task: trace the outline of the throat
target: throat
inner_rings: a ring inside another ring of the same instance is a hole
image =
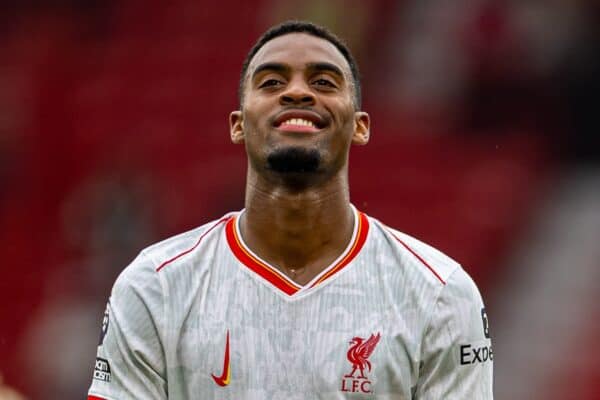
[[[297,284],[304,285],[311,281],[315,274],[311,274],[307,273],[308,269],[305,265],[304,267],[294,268],[284,268],[286,267],[281,268],[282,272]]]
[[[284,216],[281,209],[277,212],[261,212],[257,213],[252,209],[248,209],[240,216],[238,228],[244,243],[255,254],[261,259],[297,284],[303,286],[310,282],[323,271],[333,264],[336,259],[344,252],[352,238],[355,221],[355,216],[352,208],[347,208],[344,212],[345,216],[336,216],[334,221],[327,219],[306,217],[305,212],[288,212]]]

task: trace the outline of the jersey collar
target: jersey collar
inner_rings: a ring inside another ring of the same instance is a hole
[[[329,279],[349,264],[361,250],[366,240],[369,229],[369,223],[366,215],[352,207],[354,215],[354,227],[352,236],[348,245],[342,254],[331,264],[304,286],[297,284],[276,268],[255,254],[244,242],[241,236],[239,226],[239,217],[242,215],[243,211],[236,215],[227,222],[226,229],[226,236],[228,244],[233,253],[240,262],[246,267],[276,288],[291,296],[302,290],[305,290],[316,286]]]

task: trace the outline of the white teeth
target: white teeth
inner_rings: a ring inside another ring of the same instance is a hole
[[[314,123],[311,121],[299,118],[292,118],[290,119],[285,121],[280,125],[297,125],[304,126],[315,127]]]

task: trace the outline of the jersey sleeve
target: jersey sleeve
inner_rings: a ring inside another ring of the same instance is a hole
[[[167,399],[166,366],[160,333],[163,323],[163,311],[164,305],[160,283],[150,260],[142,252],[123,272],[116,281],[111,293],[104,316],[91,387],[88,393],[88,399],[123,400]]]
[[[416,392],[414,398],[418,400],[437,400],[441,399],[452,400],[493,400],[493,353],[489,331],[488,318],[479,292],[471,278],[460,267],[450,276],[436,302],[422,343],[421,360]]]

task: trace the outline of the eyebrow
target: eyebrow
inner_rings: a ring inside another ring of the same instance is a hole
[[[289,68],[289,67],[281,63],[271,62],[267,62],[269,63],[264,63],[260,65],[253,71],[252,75],[252,79],[253,79],[259,74],[264,71],[282,72],[282,73],[290,69]]]
[[[321,72],[330,72],[335,74],[343,78],[345,77],[345,76],[341,69],[335,65],[331,63],[325,62],[318,62],[314,63],[310,63],[307,65],[308,69]]]
[[[326,62],[315,62],[307,64],[307,69],[320,72],[329,72],[333,73],[338,76],[344,78],[345,76],[342,70],[334,64]],[[270,71],[283,73],[289,71],[290,67],[282,63],[272,62],[269,62],[258,65],[252,74],[252,79],[262,72],[266,71]]]

